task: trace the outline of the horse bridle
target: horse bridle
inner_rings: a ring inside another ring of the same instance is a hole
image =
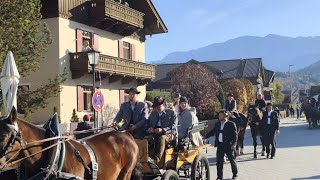
[[[5,145],[1,151],[0,158],[1,156],[1,158],[5,156],[9,153],[9,149],[12,149],[16,141],[22,146],[22,139],[21,132],[18,131],[13,128],[15,127],[12,127],[9,125],[10,128],[14,129],[13,133],[11,133],[10,138],[6,146]]]

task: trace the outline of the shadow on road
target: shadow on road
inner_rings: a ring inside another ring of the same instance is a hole
[[[313,179],[320,179],[320,175],[318,176],[307,177],[299,178],[294,178],[290,180],[300,180]]]

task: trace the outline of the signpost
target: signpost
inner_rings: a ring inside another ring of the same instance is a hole
[[[94,109],[94,111],[100,111],[104,105],[104,98],[103,94],[99,91],[98,91],[94,93],[92,97],[92,105]],[[96,122],[96,118],[94,116],[94,124],[98,125],[98,122]]]

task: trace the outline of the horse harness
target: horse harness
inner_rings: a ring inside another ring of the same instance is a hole
[[[46,139],[41,140],[37,142],[34,142],[31,144],[49,142],[49,146],[41,151],[27,157],[14,161],[15,162],[19,162],[35,155],[42,152],[47,152],[47,158],[49,158],[49,161],[45,163],[45,168],[41,168],[41,171],[35,175],[29,178],[25,178],[27,177],[23,167],[13,168],[4,168],[0,169],[0,174],[11,171],[15,171],[18,180],[26,180],[53,179],[67,179],[84,180],[83,178],[76,176],[72,174],[61,171],[64,163],[65,157],[65,143],[68,142],[73,149],[75,154],[78,159],[82,164],[87,172],[91,175],[91,180],[96,180],[98,172],[98,164],[94,153],[91,147],[84,141],[79,141],[87,151],[89,155],[91,163],[91,167],[88,167],[81,156],[80,151],[75,148],[69,141],[71,139],[66,139],[65,137],[61,136],[59,131],[57,118],[53,117],[43,126],[46,130]],[[12,149],[17,140],[20,144],[21,148],[12,158],[16,157],[20,151],[25,149],[22,143],[22,139],[21,132],[15,130],[11,135],[7,145],[0,151],[2,157],[8,154],[10,149]],[[14,126],[10,125],[8,126],[14,129]]]

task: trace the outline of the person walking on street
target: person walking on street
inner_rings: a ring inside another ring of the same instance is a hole
[[[228,120],[228,112],[224,110],[223,110],[219,112],[219,120],[220,121],[215,124],[214,132],[215,136],[215,147],[217,147],[217,178],[218,180],[223,179],[223,170],[224,156],[227,155],[231,165],[233,175],[232,179],[237,179],[238,175],[238,170],[236,161],[235,157],[236,147],[238,137],[236,125],[234,122]]]
[[[279,119],[278,115],[274,110],[273,112],[273,107],[272,103],[268,103],[267,106],[267,111],[263,113],[262,126],[264,134],[263,138],[264,138],[265,143],[266,147],[267,157],[268,159],[270,157],[272,159],[274,158],[276,151],[276,147],[275,143],[276,133],[279,133]],[[271,147],[271,152],[270,149],[270,145]]]
[[[294,112],[295,114],[294,109],[291,105],[289,109],[290,113],[290,117],[293,118],[294,118]]]

